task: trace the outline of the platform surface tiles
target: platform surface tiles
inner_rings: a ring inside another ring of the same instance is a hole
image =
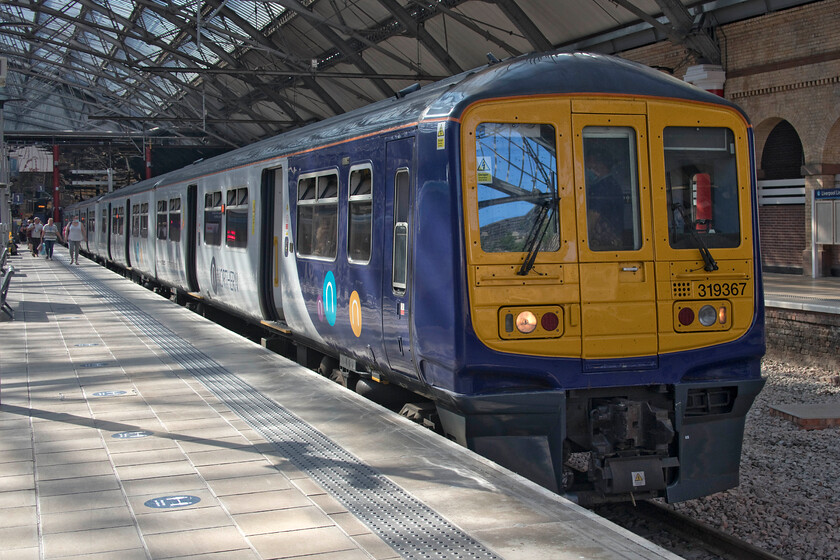
[[[404,559],[674,559],[673,555],[413,423],[83,258],[81,266],[69,265],[66,250],[58,247],[53,262],[23,254],[8,261],[16,270],[7,296],[16,318],[0,318],[0,559],[86,558],[123,560],[176,558],[229,559],[305,558],[309,560]]]

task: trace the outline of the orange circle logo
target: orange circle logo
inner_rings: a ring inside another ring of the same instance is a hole
[[[356,337],[360,337],[362,329],[362,318],[360,297],[356,291],[353,291],[350,297],[349,304],[349,316],[352,330]]]

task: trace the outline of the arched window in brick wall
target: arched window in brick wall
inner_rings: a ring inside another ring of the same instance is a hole
[[[763,268],[767,271],[793,273],[801,273],[803,268],[803,252],[806,248],[805,227],[804,181],[801,170],[804,160],[804,151],[797,132],[789,122],[781,121],[771,132],[766,141],[761,157],[761,179],[758,184],[760,197],[759,222]]]
[[[781,121],[771,132],[765,144],[761,159],[761,168],[764,180],[792,179],[802,177],[801,168],[804,163],[804,152],[799,136],[793,126],[788,121]]]

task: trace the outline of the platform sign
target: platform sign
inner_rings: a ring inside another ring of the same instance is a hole
[[[116,391],[102,391],[93,393],[93,396],[98,397],[108,397],[119,396],[127,394],[127,391],[118,390]]]
[[[176,495],[172,496],[167,496],[150,499],[144,503],[145,506],[154,509],[171,509],[189,506],[200,502],[200,498],[196,496],[186,495]]]
[[[96,368],[103,367],[109,365],[109,363],[107,362],[94,362],[90,363],[84,363],[80,364],[80,367],[87,368]]]
[[[126,431],[117,433],[111,435],[112,438],[119,439],[135,439],[142,438],[154,435],[154,432],[148,431]]]
[[[818,200],[825,200],[840,199],[840,188],[835,188],[831,189],[819,189],[815,190],[815,198]]]
[[[100,344],[96,343],[81,343],[73,345],[76,347],[90,347],[97,346]]]

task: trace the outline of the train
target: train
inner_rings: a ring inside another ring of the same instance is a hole
[[[78,215],[86,224],[85,255],[185,302],[216,310],[265,329],[291,357],[361,393],[388,395],[408,415],[481,455],[583,505],[661,497],[675,503],[736,487],[746,415],[763,384],[761,361],[765,348],[763,292],[759,253],[753,131],[746,114],[734,104],[658,70],[615,57],[576,51],[522,54],[427,85],[409,87],[390,98],[69,206],[64,215]]]

